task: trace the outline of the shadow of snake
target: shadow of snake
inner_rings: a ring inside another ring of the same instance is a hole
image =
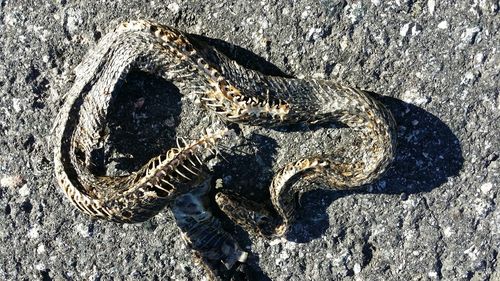
[[[357,190],[343,191],[334,191],[322,189],[317,189],[304,195],[302,202],[303,207],[298,210],[299,217],[305,219],[294,226],[301,226],[303,231],[297,231],[297,227],[292,227],[286,238],[292,241],[305,243],[321,236],[328,227],[328,220],[325,210],[335,199],[354,193],[401,195],[401,200],[405,200],[408,194],[428,192],[446,182],[448,178],[458,175],[464,161],[460,143],[458,139],[449,127],[436,116],[419,107],[389,96],[381,96],[376,93],[369,93],[384,104],[394,116],[398,127],[397,136],[397,148],[395,158],[389,170],[375,183]],[[250,51],[230,43],[220,40],[197,35],[190,35],[196,40],[204,41],[240,64],[247,68],[255,70],[267,75],[290,77],[274,65]],[[262,166],[266,168],[273,167],[273,157],[278,149],[275,141],[264,136],[252,135],[250,142],[255,146],[261,145],[259,158],[263,160],[259,163],[255,163],[255,155],[226,155],[229,164],[238,168]],[[307,213],[319,213],[325,220],[307,220]],[[288,126],[277,130],[288,131],[314,129],[319,127],[305,128],[300,128]],[[258,174],[267,178],[271,181],[273,174],[262,172]],[[256,171],[250,171],[254,176]],[[244,195],[246,190],[241,190]]]
[[[373,93],[393,114],[398,124],[397,149],[396,156],[392,166],[379,181],[364,189],[353,191],[330,191],[318,189],[305,194],[302,199],[302,207],[298,211],[298,219],[285,238],[291,241],[305,243],[322,236],[329,227],[326,209],[335,199],[355,193],[385,194],[392,195],[400,194],[401,200],[405,200],[408,194],[427,192],[443,184],[449,177],[457,175],[463,164],[463,160],[460,143],[449,127],[435,116],[418,107],[390,97],[379,97]],[[110,144],[120,154],[134,156],[130,158],[116,159],[119,170],[133,170],[168,148],[173,146],[174,133],[172,129],[178,127],[180,111],[178,90],[163,79],[131,73],[127,78],[132,81],[123,91],[136,92],[151,92],[157,107],[138,108],[137,102],[141,95],[117,95],[125,98],[116,102],[110,118],[112,125],[114,120],[130,125],[114,127]],[[248,182],[249,176],[260,175],[269,183],[274,175],[270,172],[278,146],[275,140],[263,135],[253,134],[245,140],[259,151],[258,157],[252,154],[237,153],[237,147],[222,153],[226,161],[214,166],[214,178],[225,177],[230,168],[244,172],[231,174],[235,182]],[[275,66],[249,51],[224,41],[190,34],[195,40],[205,41],[230,58],[247,68],[259,71],[267,75],[288,77]],[[148,142],[154,143],[144,150],[144,139],[140,145],[130,145],[129,140],[135,139],[140,128],[132,126],[130,114],[134,114],[143,109],[152,115],[147,124],[141,124],[145,128],[150,127],[162,120],[173,116],[174,123],[141,133]],[[258,257],[252,256],[248,263],[252,268],[253,280],[269,280],[258,266]],[[237,227],[236,231],[238,240],[244,245],[252,244],[248,234]],[[247,194],[256,189],[250,184],[245,185],[231,186],[238,189],[238,193]],[[269,191],[265,188],[254,200],[269,200]],[[286,132],[305,129],[301,127],[284,127],[276,129],[282,132]],[[108,150],[99,154],[100,159],[111,158]],[[223,222],[224,228],[234,228],[226,218]],[[176,94],[163,95],[158,93],[166,89]],[[133,81],[146,81],[135,87]],[[223,212],[215,211],[216,215],[224,218]],[[159,108],[170,108],[167,114]],[[309,217],[309,213],[316,213],[314,219]],[[232,125],[237,131],[240,125]],[[216,204],[212,203],[213,209],[217,210]],[[315,130],[315,126],[306,130]],[[102,164],[101,171],[105,164],[101,159]],[[158,138],[160,132],[163,136]]]

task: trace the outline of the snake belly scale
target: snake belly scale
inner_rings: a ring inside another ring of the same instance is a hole
[[[230,130],[225,129],[201,134],[198,140],[183,143],[152,159],[143,167],[127,176],[110,176],[96,175],[93,171],[94,162],[93,153],[102,148],[107,138],[105,130],[109,108],[115,97],[115,93],[131,69],[148,72],[170,81],[184,93],[196,93],[203,107],[226,122],[257,126],[273,126],[299,123],[312,124],[328,122],[339,123],[357,132],[359,147],[351,148],[355,157],[327,152],[291,162],[280,169],[273,178],[269,190],[274,211],[222,187],[217,194],[215,200],[222,211],[231,219],[249,231],[267,237],[285,235],[295,216],[296,196],[311,188],[295,184],[302,180],[322,182],[334,189],[351,189],[370,183],[379,178],[394,158],[395,146],[395,124],[391,113],[371,95],[359,89],[343,86],[331,81],[267,76],[239,65],[205,42],[199,42],[188,34],[152,21],[140,20],[123,23],[102,38],[75,70],[73,85],[66,94],[54,126],[55,149],[54,156],[54,169],[58,184],[70,200],[78,209],[92,217],[127,223],[144,221],[155,215],[166,206],[170,206],[183,237],[212,279],[230,279],[242,272],[247,256],[230,234],[223,230],[218,219],[213,216],[208,203],[208,193],[212,183],[206,163],[215,153],[218,141],[226,136]]]

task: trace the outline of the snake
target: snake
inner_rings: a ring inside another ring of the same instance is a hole
[[[266,238],[285,236],[296,217],[297,199],[301,194],[318,187],[313,184],[298,184],[320,182],[323,188],[338,190],[354,189],[376,181],[388,168],[393,160],[396,147],[395,122],[391,112],[372,93],[328,80],[272,76],[242,66],[222,53],[210,44],[178,29],[164,25],[152,20],[134,20],[122,23],[101,38],[95,47],[89,50],[75,70],[69,90],[65,92],[53,127],[54,145],[54,170],[57,183],[71,203],[82,212],[94,218],[124,223],[133,223],[146,221],[167,207],[171,209],[182,237],[212,280],[244,279],[248,255],[230,233],[223,228],[210,203],[214,201],[224,215],[250,232]],[[216,156],[219,143],[234,134],[234,130],[208,128],[192,141],[181,140],[173,147],[157,156],[129,175],[111,176],[95,173],[96,153],[101,150],[110,136],[107,130],[109,109],[131,70],[150,73],[171,82],[183,94],[194,93],[202,109],[229,125],[270,127],[304,124],[309,125],[331,123],[340,124],[355,132],[357,145],[348,149],[352,154],[328,151],[289,162],[276,172],[269,186],[270,201],[267,205],[249,200],[225,187],[222,181],[213,179],[206,163]],[[215,185],[215,199],[208,196]]]

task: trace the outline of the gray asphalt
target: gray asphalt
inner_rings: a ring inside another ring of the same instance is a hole
[[[240,229],[234,229],[235,236],[252,254],[250,264],[263,280],[500,280],[499,249],[500,244],[499,177],[500,133],[500,33],[499,2],[494,0],[468,1],[311,1],[187,1],[183,2],[141,1],[16,1],[0,0],[0,280],[203,280],[205,273],[193,263],[168,210],[143,224],[125,225],[93,220],[75,210],[54,183],[51,128],[74,68],[103,35],[122,21],[147,18],[214,39],[233,59],[269,74],[330,79],[385,95],[384,101],[394,114],[398,124],[398,150],[395,162],[383,179],[357,192],[314,191],[304,195],[298,221],[287,238],[269,241],[248,236]],[[180,97],[168,82],[135,72],[122,90],[129,93],[115,113],[117,139],[131,131],[145,136],[135,143],[116,141],[116,160],[110,171],[137,164],[170,145],[174,135],[195,135],[211,121],[204,111],[191,104],[188,96]],[[226,167],[218,172],[227,182],[253,189],[252,193],[263,193],[275,170],[289,159],[319,149],[322,139],[334,139],[343,133],[317,131],[304,133],[299,129],[291,132],[242,127],[242,132],[248,139],[239,155],[227,155]],[[137,115],[132,106],[143,97],[145,109]]]

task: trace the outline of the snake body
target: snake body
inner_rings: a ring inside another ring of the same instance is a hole
[[[330,153],[316,155],[287,164],[277,172],[270,186],[271,201],[278,217],[259,203],[251,202],[222,188],[216,196],[216,202],[229,217],[249,230],[265,236],[284,235],[295,216],[295,199],[298,193],[306,192],[309,187],[295,184],[302,179],[326,183],[334,189],[354,188],[373,182],[384,172],[392,160],[395,149],[395,124],[390,112],[370,94],[355,88],[343,86],[331,81],[267,76],[239,65],[204,42],[199,42],[181,31],[150,21],[141,20],[123,23],[102,38],[95,49],[91,50],[76,69],[73,84],[66,96],[54,126],[55,143],[54,162],[57,182],[70,200],[77,208],[93,217],[121,222],[141,222],[153,216],[166,206],[171,206],[178,225],[184,238],[214,279],[222,278],[245,262],[247,255],[233,238],[221,228],[220,223],[212,214],[206,200],[211,181],[205,162],[211,157],[218,141],[225,137],[228,129],[205,134],[195,141],[181,144],[154,158],[137,171],[127,176],[99,176],[93,171],[95,152],[102,148],[108,136],[105,132],[109,107],[115,97],[115,92],[132,68],[158,75],[171,82],[185,93],[193,92],[197,94],[202,106],[222,119],[234,123],[261,126],[270,126],[299,123],[314,124],[326,122],[339,123],[352,129],[360,137],[355,156]]]

